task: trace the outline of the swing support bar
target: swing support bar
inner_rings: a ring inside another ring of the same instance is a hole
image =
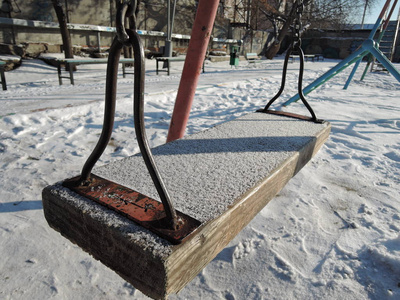
[[[397,4],[398,0],[395,0],[394,4],[393,4],[388,16],[387,17],[382,26],[382,28],[379,36],[376,41],[378,43],[380,43],[385,33],[390,21],[392,15]],[[368,61],[360,80],[362,81],[365,77],[368,69],[373,61],[373,57],[370,53],[368,56]],[[359,62],[357,62],[357,65],[353,68],[358,68]],[[383,9],[381,13],[382,14],[383,13]],[[345,85],[345,89],[347,88]]]

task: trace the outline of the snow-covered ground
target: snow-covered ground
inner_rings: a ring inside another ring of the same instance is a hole
[[[178,294],[169,298],[175,299],[400,299],[400,84],[390,74],[368,74],[363,82],[355,80],[346,91],[342,89],[350,69],[340,74],[307,97],[318,117],[332,122],[331,138],[317,155],[197,277]],[[82,250],[48,227],[42,212],[41,191],[45,186],[77,174],[97,141],[102,124],[105,65],[79,66],[75,86],[66,83],[59,87],[55,69],[38,60],[26,60],[19,69],[6,73],[9,91],[0,91],[0,258],[0,299],[148,299],[144,295]],[[282,58],[250,66],[245,62],[232,69],[227,62],[206,63],[206,73],[201,75],[187,132],[191,134],[262,107],[279,89],[282,67]],[[155,74],[155,61],[146,60],[146,124],[151,145],[156,146],[165,142],[183,63],[173,63],[171,76]],[[99,162],[103,164],[138,152],[132,121],[132,75],[119,80],[116,123],[112,141]],[[319,76],[338,62],[327,60],[323,62],[306,62],[305,85]],[[290,65],[286,90],[282,96],[285,100],[296,93],[297,63]],[[307,114],[300,102],[283,109]],[[363,63],[357,74],[357,80],[363,68]]]

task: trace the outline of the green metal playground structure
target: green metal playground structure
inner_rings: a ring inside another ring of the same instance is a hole
[[[303,93],[304,95],[308,94],[348,67],[354,63],[356,63],[346,82],[344,89],[348,87],[353,78],[356,71],[364,57],[369,56],[368,62],[361,78],[362,81],[374,57],[400,82],[400,73],[393,65],[389,59],[385,56],[379,48],[379,44],[388,25],[392,14],[397,4],[398,0],[395,0],[386,19],[385,16],[389,8],[392,0],[387,0],[369,36],[361,45],[357,50],[327,72],[303,89]],[[300,98],[299,94],[297,94],[291,98],[282,105],[287,106],[294,102],[299,100]],[[375,35],[380,26],[382,28],[381,32],[377,39],[373,40]]]

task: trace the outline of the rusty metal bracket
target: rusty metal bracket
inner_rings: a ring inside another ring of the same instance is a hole
[[[178,244],[184,242],[201,224],[201,222],[181,212],[177,211],[178,225],[174,231],[169,225],[170,221],[166,214],[162,203],[129,188],[118,184],[95,175],[91,173],[91,182],[85,185],[80,184],[80,177],[76,177],[64,181],[62,185],[82,196],[98,203],[122,215],[170,242],[173,244]]]
[[[271,110],[267,109],[268,110],[262,109],[260,109],[255,112],[258,112],[265,113],[283,116],[291,118],[299,119],[301,120],[308,121],[316,123],[323,123],[327,122],[321,119],[314,119],[313,117],[309,117],[302,115],[288,112],[282,111]]]

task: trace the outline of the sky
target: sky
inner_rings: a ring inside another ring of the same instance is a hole
[[[367,15],[366,16],[365,23],[368,24],[374,24],[376,21],[386,1],[387,0],[379,0],[374,6],[372,9],[372,11]],[[396,19],[398,15],[399,9],[399,2],[396,6],[396,8],[394,11],[391,19]],[[394,1],[390,2],[393,3],[394,3]]]

